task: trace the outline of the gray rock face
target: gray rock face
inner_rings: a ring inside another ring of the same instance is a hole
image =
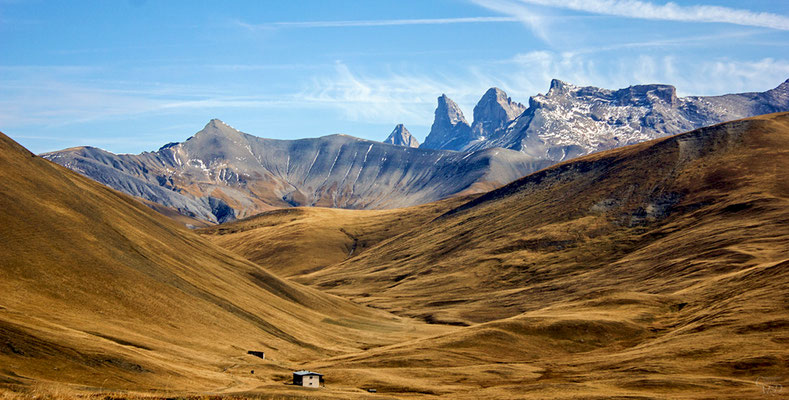
[[[475,137],[477,142],[486,140],[491,135],[498,130],[504,127],[508,122],[513,120],[526,110],[526,107],[520,103],[514,102],[507,96],[505,92],[498,88],[490,88],[482,97],[473,110],[473,123],[471,127],[473,137]],[[465,147],[474,145],[471,143]]]
[[[416,138],[413,137],[409,131],[405,128],[403,124],[398,124],[392,132],[383,142],[384,143],[407,147],[418,148],[419,144]]]
[[[80,147],[44,154],[42,156],[120,191],[177,209],[183,214],[214,222],[222,222],[251,215],[277,207],[302,206],[318,206],[361,209],[401,207],[425,203],[456,194],[484,191],[500,186],[550,164],[515,151],[491,148],[473,152],[461,152],[420,149],[364,140],[344,135],[334,135],[311,139],[291,140],[276,140],[260,138],[240,132],[218,120],[212,120],[199,132],[184,142],[165,145],[157,151],[133,155],[117,155],[96,148]]]
[[[457,150],[462,149],[475,139],[471,131],[471,127],[466,120],[458,105],[444,94],[438,98],[438,105],[435,111],[435,117],[430,132],[423,143],[419,148],[430,149]]]
[[[675,87],[667,85],[640,85],[614,91],[592,87],[579,87],[553,79],[548,94],[533,96],[529,101],[529,107],[519,116],[488,136],[486,140],[469,144],[465,149],[472,150],[494,147],[510,148],[532,156],[557,162],[581,155],[680,133],[723,122],[763,114],[789,110],[789,80],[776,88],[763,93],[748,93],[706,97],[677,97]]]

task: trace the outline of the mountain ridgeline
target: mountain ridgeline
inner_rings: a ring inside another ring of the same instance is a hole
[[[789,110],[789,80],[771,90],[761,93],[746,93],[704,97],[698,96],[678,97],[674,86],[666,85],[639,85],[617,90],[577,86],[554,79],[547,94],[530,97],[528,107],[512,102],[501,89],[493,88],[487,91],[474,109],[474,122],[468,123],[456,103],[443,94],[438,100],[435,121],[429,134],[421,147],[425,148],[468,151],[497,147],[515,150],[532,156],[557,162],[583,155],[676,134],[736,119]]]
[[[357,209],[384,209],[422,204],[459,194],[477,193],[496,188],[537,170],[574,157],[688,131],[722,122],[774,112],[789,111],[789,80],[769,91],[706,97],[678,97],[672,85],[640,85],[618,90],[576,86],[554,79],[547,94],[530,97],[528,106],[515,102],[499,88],[489,88],[474,108],[472,124],[466,120],[460,107],[446,95],[439,96],[431,131],[421,145],[402,124],[397,125],[384,143],[337,135],[297,140],[278,140],[259,138],[239,131],[216,119],[185,142],[167,144],[157,151],[133,155],[118,155],[90,147],[78,147],[41,155],[46,158],[118,190],[174,209],[182,214],[209,222],[220,223],[281,207],[312,206]]]
[[[426,203],[460,193],[491,190],[549,164],[512,150],[490,149],[468,152],[420,149],[365,140],[343,135],[331,135],[313,139],[287,140],[264,139],[243,133],[214,118],[200,131],[184,142],[167,144],[155,152],[147,152],[137,155],[118,155],[93,147],[79,147],[41,155],[46,158],[120,191],[173,208],[184,214],[208,221],[219,223],[277,208],[296,206],[316,206],[359,209],[393,208]]]

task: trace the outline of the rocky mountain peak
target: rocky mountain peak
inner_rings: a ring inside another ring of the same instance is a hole
[[[162,151],[169,149],[183,153],[185,157],[202,160],[207,163],[217,160],[225,159],[236,160],[250,158],[250,152],[247,148],[248,144],[246,139],[246,135],[218,119],[212,119],[206,124],[204,128],[193,135],[184,142],[174,146],[169,145],[159,150]]]
[[[458,105],[445,94],[442,94],[438,99],[438,106],[435,112],[436,119],[441,118],[453,125],[462,124],[469,125]]]
[[[775,88],[764,93],[773,103],[778,104],[778,109],[775,111],[779,111],[783,108],[789,107],[789,78],[787,80]]]
[[[205,127],[186,140],[183,144],[192,151],[199,150],[206,150],[239,142],[239,139],[243,139],[244,134],[229,125],[218,119],[211,119],[205,126]]]
[[[495,87],[489,89],[482,97],[474,109],[474,121],[472,127],[472,136],[478,139],[489,137],[498,129],[502,128],[508,122],[514,119],[523,112],[526,108],[523,104],[512,101],[503,90]]]
[[[727,94],[719,96],[697,96],[678,98],[675,86],[663,84],[645,84],[614,90],[588,86],[576,86],[554,78],[547,93],[533,96],[529,99],[529,108],[507,126],[485,140],[480,140],[465,149],[472,150],[495,147],[509,148],[534,156],[559,161],[585,154],[671,135],[722,122],[758,115],[784,111],[789,111],[789,80],[769,91],[758,93]]]
[[[616,100],[622,104],[638,105],[642,105],[646,103],[651,103],[662,102],[672,106],[676,105],[679,101],[676,92],[675,86],[660,84],[650,84],[648,85],[637,85],[618,90],[613,94]]]
[[[506,99],[507,95],[504,91],[497,87],[492,87],[485,92],[481,98],[480,102],[487,101],[496,101],[503,98]]]
[[[458,105],[443,93],[438,99],[438,105],[435,111],[435,115],[434,122],[428,135],[425,141],[420,147],[432,149],[459,150],[463,148],[471,139],[471,128]]]
[[[225,123],[219,119],[214,118],[209,121],[202,130],[197,133],[196,136],[202,133],[209,134],[217,134],[225,136],[229,134],[238,134],[239,131],[229,125]]]
[[[552,79],[551,81],[549,90],[547,94],[548,97],[559,95],[564,95],[569,94],[572,90],[576,88],[576,86],[565,82],[558,79]]]
[[[383,141],[386,143],[402,146],[418,148],[419,147],[419,143],[404,126],[403,124],[398,124],[394,129],[390,135]]]

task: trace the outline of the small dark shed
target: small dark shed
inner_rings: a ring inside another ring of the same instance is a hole
[[[293,384],[295,385],[307,387],[320,387],[324,383],[324,379],[322,374],[304,370],[293,372]]]
[[[247,354],[252,355],[258,357],[262,359],[265,359],[265,353],[262,351],[253,351],[251,350],[247,352]]]

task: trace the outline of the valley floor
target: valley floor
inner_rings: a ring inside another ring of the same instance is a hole
[[[775,114],[721,125],[581,158],[543,170],[487,194],[389,211],[354,211],[313,208],[274,211],[229,224],[187,232],[137,206],[130,206],[136,219],[102,210],[101,219],[112,222],[101,240],[88,236],[70,256],[75,259],[90,250],[107,258],[61,265],[36,253],[6,268],[0,288],[7,290],[0,313],[0,399],[142,398],[383,399],[709,399],[786,398],[789,385],[789,214],[789,114]],[[67,228],[95,215],[90,211],[75,216],[52,200],[46,211],[60,222],[32,221],[0,208],[19,231],[43,234],[28,226],[48,223],[64,244],[76,232]],[[324,388],[312,389],[289,386],[292,372],[303,368],[325,374]],[[127,207],[124,198],[67,175],[96,194],[96,203],[109,202],[116,208]],[[31,236],[9,244],[9,255],[25,251]],[[106,269],[89,269],[77,278],[69,274],[90,262],[101,262]],[[58,289],[64,282],[80,289],[79,296],[63,296]],[[102,287],[90,273],[127,285]],[[266,350],[266,361],[244,353],[257,347]],[[53,304],[68,304],[61,312],[52,312]],[[53,284],[32,279],[48,276]],[[147,286],[132,287],[141,278]]]

